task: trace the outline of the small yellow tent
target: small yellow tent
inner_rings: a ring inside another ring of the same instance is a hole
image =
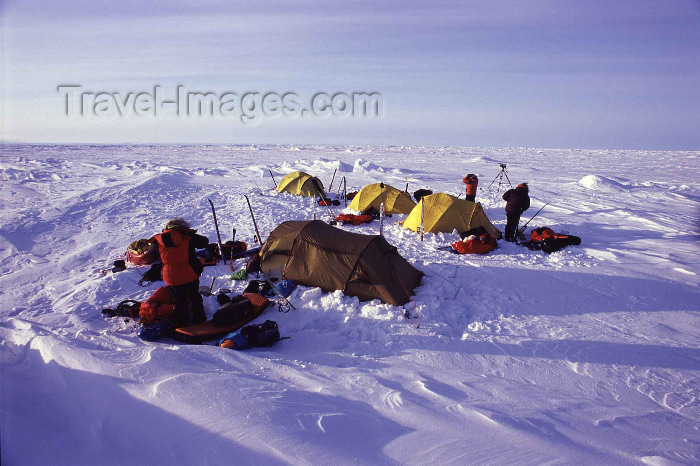
[[[487,232],[497,239],[502,236],[500,231],[494,227],[487,217],[479,203],[472,202],[444,193],[436,193],[424,197],[411,212],[401,226],[418,232],[421,222],[421,203],[424,203],[424,231],[433,233],[458,231],[463,232],[481,226],[485,228]]]
[[[393,213],[404,214],[409,214],[416,205],[408,193],[399,190],[389,185],[384,184],[382,189],[380,183],[375,183],[362,188],[352,201],[349,207],[353,211],[363,212],[371,207],[379,211],[381,202],[383,202],[386,215],[392,215]]]
[[[282,179],[277,187],[277,192],[284,192],[298,195],[314,197],[318,195],[326,197],[324,190],[323,185],[319,179],[307,173],[299,171],[295,171],[287,175]]]

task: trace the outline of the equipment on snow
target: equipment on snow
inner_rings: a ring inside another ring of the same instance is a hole
[[[531,232],[532,239],[526,242],[518,243],[532,250],[541,250],[548,254],[558,251],[569,245],[577,245],[581,244],[581,238],[577,236],[571,235],[557,234],[552,230],[546,227],[542,227],[536,229]]]
[[[292,309],[296,310],[296,308],[287,298],[287,296],[283,295],[281,291],[277,289],[274,283],[266,277],[265,280],[270,285],[270,289],[278,296],[278,301],[279,311],[285,313]]]
[[[231,299],[227,294],[220,291],[217,295],[216,299],[219,305],[221,306],[231,301]]]
[[[340,192],[341,192],[343,188],[343,184],[345,179],[345,176],[343,176],[340,181],[336,194],[336,197],[340,197]]]
[[[220,308],[214,315],[212,320],[199,324],[179,328],[174,331],[173,338],[184,343],[199,344],[205,341],[215,340],[220,337],[236,330],[254,319],[258,316],[270,305],[270,301],[263,297],[252,293],[246,293],[242,296],[234,296],[231,301]]]
[[[485,254],[497,247],[497,240],[487,233],[485,233],[479,236],[471,235],[459,241],[454,242],[452,245],[453,250],[460,254]]]
[[[516,230],[517,234],[519,235],[523,235],[526,227],[549,203],[545,203],[525,224],[521,227]]]
[[[204,286],[200,286],[199,289],[199,293],[203,295],[204,296],[210,296],[213,294],[212,292],[216,278],[217,277],[212,277],[212,279],[211,283],[209,287]]]
[[[268,171],[273,181],[275,188],[276,189],[277,189],[277,185],[278,186],[275,179],[273,174],[271,170],[269,168]]]
[[[254,227],[256,235],[256,238],[255,238],[258,243],[262,245],[262,242],[260,234],[254,215],[251,203],[247,195],[244,195],[248,205],[251,217]]]
[[[262,324],[258,324],[248,325],[242,328],[238,331],[233,332],[225,336],[218,342],[218,346],[228,348],[239,350],[247,349],[253,347],[268,347],[281,340],[289,337],[281,337],[277,323],[275,321],[267,320]]]
[[[326,202],[326,198],[324,197],[322,193],[317,190],[316,194],[319,199],[318,205],[322,206],[326,206],[328,210],[329,215],[329,219],[328,223],[331,225],[336,225],[337,223],[328,202]]]
[[[138,322],[136,333],[139,338],[146,341],[155,341],[164,338],[173,337],[175,328],[167,319],[162,321],[154,322]]]
[[[251,280],[246,287],[243,292],[246,293],[256,293],[260,294],[264,296],[269,296],[274,293],[272,293],[270,285],[266,281],[262,280]]]
[[[230,260],[235,257],[247,250],[247,243],[240,241],[228,241],[223,244],[223,251],[221,255],[224,259],[224,260],[228,259]]]
[[[103,308],[101,313],[107,317],[116,317],[114,316],[124,317],[135,318],[139,316],[139,310],[141,305],[140,301],[133,300],[128,300],[121,301],[115,308]]]
[[[211,199],[207,199],[210,204],[212,212],[216,230],[219,249],[223,257],[223,247],[220,233],[219,228],[217,217],[213,201]],[[224,264],[226,264],[226,260],[227,259],[223,258]]]
[[[337,167],[334,171],[331,183],[330,184],[328,190],[330,192],[332,192],[332,188],[335,177],[337,172]]]
[[[160,261],[156,263],[152,264],[150,268],[142,275],[138,282],[139,286],[146,286],[153,282],[162,280],[162,269],[163,265]]]
[[[366,223],[369,223],[373,221],[373,217],[371,215],[367,215],[361,214],[362,215],[346,214],[340,214],[336,217],[336,221],[339,221],[343,225],[347,224],[358,225]]]
[[[501,189],[501,185],[506,183],[503,180],[504,176],[509,186],[512,187],[512,185],[509,179],[507,171],[507,165],[504,163],[500,163],[499,165],[501,169],[494,179],[488,187],[487,189],[490,189],[493,184],[494,184],[497,179],[499,181],[498,186],[499,190]]]
[[[126,255],[126,260],[136,265],[147,265],[155,261],[155,256],[148,253],[151,246],[154,241],[152,237],[151,239],[140,239],[131,243],[127,248]]]
[[[158,322],[166,318],[175,312],[175,299],[168,286],[161,286],[145,302],[141,303],[139,311],[140,322],[145,323],[149,323]]]

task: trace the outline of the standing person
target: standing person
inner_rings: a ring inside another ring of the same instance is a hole
[[[204,268],[195,253],[195,249],[205,248],[210,243],[206,237],[196,234],[196,230],[191,229],[189,223],[182,218],[175,218],[168,221],[162,233],[155,235],[155,246],[163,264],[162,273],[163,279],[173,295],[175,302],[175,311],[173,317],[173,325],[177,328],[206,321],[202,297],[199,293],[199,279]],[[190,315],[190,309],[192,313],[192,319]]]
[[[505,240],[513,243],[516,239],[516,232],[522,213],[530,207],[529,189],[527,183],[521,183],[516,188],[508,190],[503,194],[503,198],[506,202],[505,210],[507,218],[507,222],[505,232]]]
[[[473,202],[475,202],[475,198],[477,190],[478,182],[478,177],[474,174],[469,174],[463,178],[463,181],[466,185],[466,200]]]

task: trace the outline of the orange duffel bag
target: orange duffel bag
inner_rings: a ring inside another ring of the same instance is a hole
[[[141,322],[150,323],[158,321],[174,313],[175,309],[175,300],[167,286],[163,286],[158,288],[149,299],[141,304],[139,314]]]
[[[487,233],[476,237],[470,237],[464,240],[453,243],[452,246],[453,250],[461,254],[484,254],[496,248],[497,244],[497,241],[494,237]]]

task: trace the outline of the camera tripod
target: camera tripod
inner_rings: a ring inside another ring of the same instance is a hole
[[[501,186],[507,182],[510,187],[512,187],[512,185],[509,179],[507,171],[507,167],[506,164],[500,164],[501,169],[500,171],[491,183],[487,189],[491,188],[491,187],[498,179],[498,187],[500,191]],[[505,176],[505,180],[504,182],[504,178]]]

